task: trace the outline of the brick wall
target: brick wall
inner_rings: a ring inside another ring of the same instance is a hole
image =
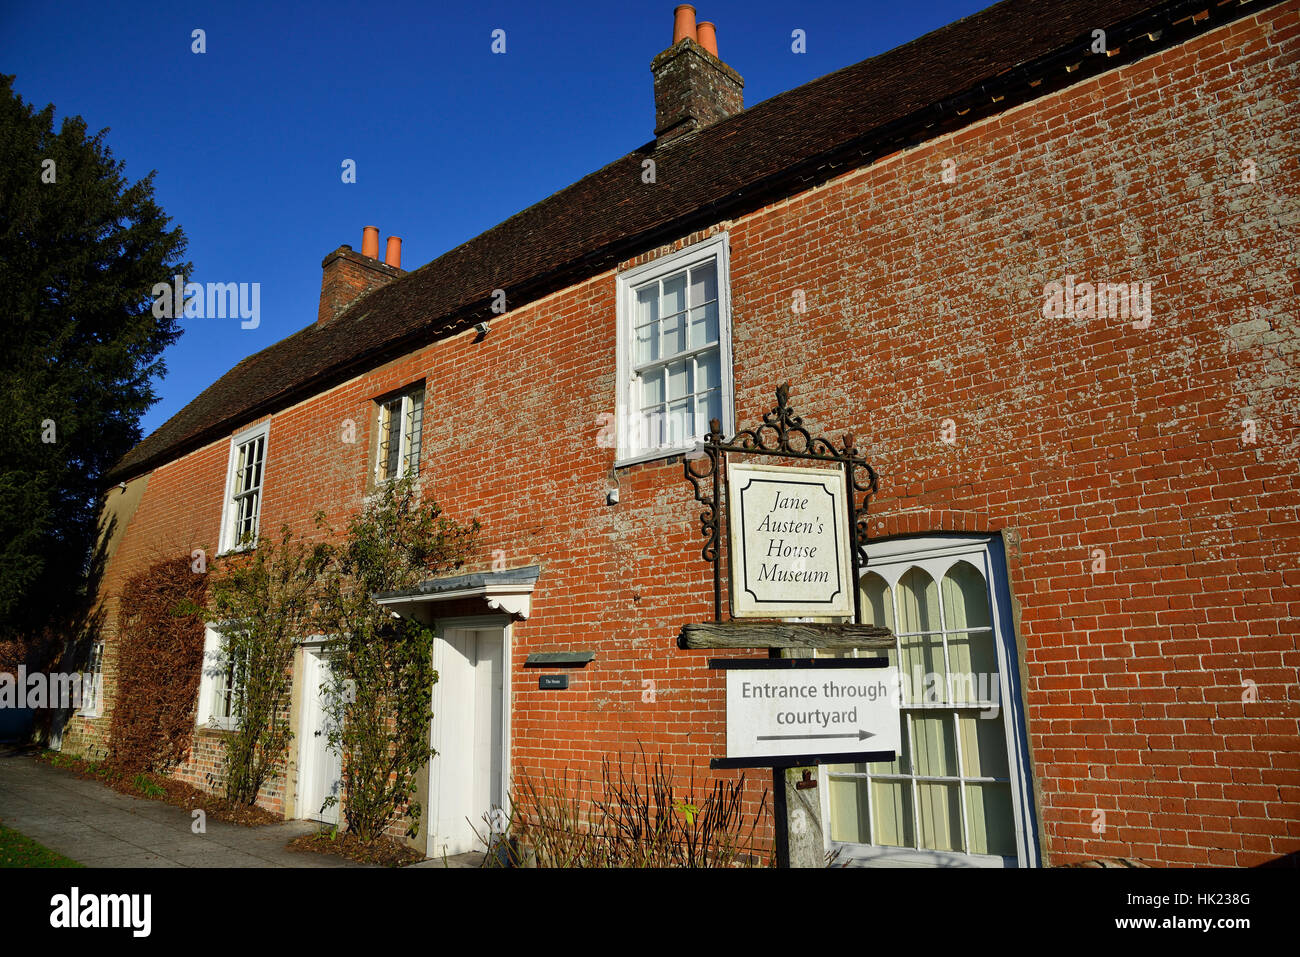
[[[1027,731],[1047,863],[1120,856],[1167,864],[1255,864],[1300,849],[1300,740],[1295,623],[1300,616],[1300,432],[1297,428],[1297,98],[1300,25],[1292,2],[883,161],[713,230],[730,232],[736,420],[747,424],[771,406],[774,386],[790,380],[796,409],[821,433],[855,432],[882,477],[871,529],[878,536],[960,530],[1003,535],[1024,665]],[[707,757],[724,752],[724,686],[699,653],[676,650],[678,627],[712,613],[708,568],[700,559],[695,507],[678,458],[619,469],[620,505],[605,505],[614,451],[597,445],[601,417],[615,406],[615,276],[611,271],[498,318],[482,342],[467,332],[414,353],[274,417],[269,438],[262,530],[289,522],[305,533],[318,506],[337,524],[361,503],[373,438],[373,397],[427,377],[423,480],[451,516],[484,522],[483,568],[500,548],[509,566],[542,565],[531,617],[513,628],[512,768],[597,774],[602,757],[642,745],[707,781]],[[228,451],[223,441],[156,470],[110,570],[106,594],[148,555],[215,546]],[[1146,329],[1120,319],[1043,316],[1044,286],[1070,275],[1080,282],[1151,282],[1154,315]],[[529,652],[590,649],[597,655],[564,692],[540,692],[521,669]],[[358,444],[341,442],[346,418],[358,423]],[[946,418],[956,441],[941,441]],[[791,309],[798,289],[808,309]]]

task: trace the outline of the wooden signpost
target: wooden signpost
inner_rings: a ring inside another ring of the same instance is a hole
[[[727,755],[711,760],[711,768],[764,767],[773,769],[777,866],[823,866],[819,803],[803,793],[817,785],[809,769],[797,784],[788,780],[787,769],[894,759],[900,746],[898,671],[884,658],[781,657],[784,649],[892,649],[895,639],[887,628],[862,624],[857,574],[865,558],[867,500],[876,490],[876,473],[856,449],[854,437],[846,433],[840,446],[812,436],[790,406],[788,383],[776,389],[777,404],[760,425],[725,441],[714,418],[700,454],[689,456],[683,467],[701,505],[702,557],[714,566],[714,621],[683,625],[677,642],[682,649],[766,648],[768,659],[711,659],[708,666],[727,675]],[[811,463],[799,467],[727,462],[729,454],[782,457]],[[729,619],[723,620],[721,558],[724,516],[727,527]],[[727,484],[726,507],[721,500],[724,470]]]

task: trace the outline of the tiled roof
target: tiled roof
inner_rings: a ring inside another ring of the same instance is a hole
[[[1089,62],[1066,78],[1064,66],[1054,70],[1058,86],[1109,67],[1106,57],[1087,57],[1093,29],[1145,23],[1147,15],[1178,19],[1218,1],[1153,3],[1149,0],[1008,0],[897,48],[774,97],[725,120],[656,148],[652,141],[405,276],[369,294],[332,322],[313,324],[239,363],[128,453],[106,478],[117,483],[226,434],[249,420],[485,316],[493,289],[505,289],[512,309],[701,225],[806,188],[809,183],[899,147],[878,148],[888,130],[910,142],[1009,105],[990,106],[992,89],[1018,83],[1020,100],[1040,94],[1018,70],[1064,55]],[[642,161],[649,156],[656,161],[656,183],[642,182]],[[962,102],[972,106],[972,114],[957,117]]]

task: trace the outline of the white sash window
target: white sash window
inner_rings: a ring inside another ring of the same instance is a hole
[[[618,365],[617,464],[629,464],[693,449],[708,431],[710,419],[717,418],[728,438],[734,430],[733,414],[728,251],[727,237],[723,235],[701,242],[620,275],[618,281]]]

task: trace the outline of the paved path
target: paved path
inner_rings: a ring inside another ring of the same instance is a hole
[[[0,822],[63,855],[91,867],[369,867],[330,855],[286,850],[288,840],[317,828],[312,822],[296,821],[250,828],[208,819],[205,834],[193,834],[191,812],[162,802],[125,795],[98,783],[37,761],[32,755],[0,749]]]

